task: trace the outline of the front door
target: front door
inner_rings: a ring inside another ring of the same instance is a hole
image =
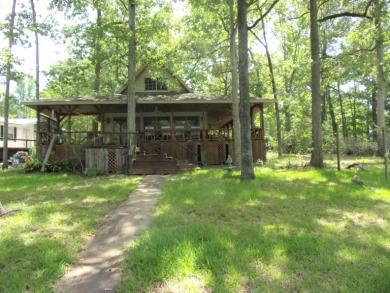
[[[125,145],[127,142],[126,138],[127,126],[127,119],[125,118],[113,118],[113,128],[114,136],[113,134],[114,142],[117,145]]]

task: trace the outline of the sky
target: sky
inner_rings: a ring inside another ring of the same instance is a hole
[[[64,60],[68,57],[66,45],[57,43],[48,37],[39,36],[40,64],[40,69],[41,73],[40,78],[40,89],[43,90],[47,82],[43,72],[49,70],[50,66],[61,60]],[[19,70],[34,77],[35,79],[35,50],[34,35],[30,32],[29,39],[32,45],[28,48],[24,47],[19,44],[14,45],[12,49],[13,54],[20,59],[22,64],[16,67]],[[59,30],[66,23],[71,21],[65,19],[64,15],[58,11],[54,15],[52,11],[48,11],[49,4],[50,0],[35,0],[35,9],[37,13],[37,19],[38,23],[41,22],[50,15],[59,23],[58,28]],[[7,22],[6,17],[11,13],[13,0],[0,0],[0,23]],[[184,9],[183,6],[183,2],[179,1],[174,3],[176,14],[182,15]],[[4,38],[4,35],[0,33],[0,51],[8,47],[8,40]],[[0,79],[0,92],[5,92],[5,80]],[[29,9],[30,1],[28,0],[21,1],[17,1],[18,5],[25,3]],[[15,90],[16,86],[14,82],[11,82],[11,93]],[[20,11],[21,8],[17,6],[16,11]]]
[[[66,50],[62,44],[57,44],[48,37],[40,36],[39,38],[40,48],[39,46],[40,54],[40,68],[41,72],[49,69],[52,64],[54,64],[60,60],[67,59]],[[14,45],[12,49],[13,54],[21,60],[21,65],[17,66],[17,69],[25,73],[35,77],[35,43],[34,36],[31,32],[29,35],[29,40],[31,43],[31,47],[22,46],[19,44]],[[47,10],[49,1],[45,0],[34,0],[35,8],[37,12],[37,21],[42,22],[47,17],[54,13]],[[6,17],[11,13],[13,0],[0,0],[0,23],[7,22]],[[3,34],[0,35],[0,51],[8,47],[8,40],[4,38]],[[61,13],[57,13],[53,16],[60,25],[66,21]],[[42,90],[47,82],[43,73],[40,76],[41,88]],[[5,87],[4,80],[1,80],[0,87],[0,91],[5,91]],[[15,89],[15,85],[13,81],[11,84],[11,94]],[[21,2],[29,5],[29,1],[26,0]],[[21,8],[17,6],[17,12]]]

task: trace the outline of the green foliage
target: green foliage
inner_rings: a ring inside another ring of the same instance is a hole
[[[127,198],[129,193],[136,188],[139,178],[119,175],[107,176],[103,179],[99,178],[88,178],[60,173],[23,174],[19,171],[10,170],[0,173],[0,192],[1,204],[9,210],[21,209],[21,211],[0,219],[0,292],[51,292],[53,283],[64,274],[68,266],[72,265],[79,257],[88,238],[95,233],[105,215],[117,207],[119,203]]]
[[[42,162],[39,160],[35,158],[36,159],[32,159],[24,163],[23,168],[26,173],[36,172],[40,171],[42,166]]]
[[[378,146],[376,142],[371,142],[364,140],[359,140],[351,138],[349,139],[344,139],[341,144],[340,148],[342,153],[346,155],[361,156],[373,156],[377,154],[377,152]]]
[[[67,172],[72,171],[72,166],[70,166],[70,164],[63,162],[65,161],[59,160],[54,160],[48,162],[45,167],[47,172]]]
[[[42,97],[47,98],[76,97],[91,94],[91,88],[93,88],[93,65],[89,62],[83,60],[79,61],[72,58],[64,61],[61,61],[51,67],[51,68],[46,74],[50,81],[49,81],[46,89],[42,93]]]
[[[51,161],[47,161],[49,162],[45,165],[45,168],[46,172],[71,172],[73,169],[71,165],[61,160],[55,160]],[[23,164],[23,168],[25,172],[25,173],[38,172],[41,170],[42,166],[42,161],[38,159],[29,159]]]

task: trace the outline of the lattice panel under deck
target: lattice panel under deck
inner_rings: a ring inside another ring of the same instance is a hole
[[[194,153],[194,145],[192,144],[187,144],[187,155],[188,161],[192,162],[194,159],[195,154]]]
[[[115,150],[108,150],[108,169],[109,173],[112,173],[116,172],[116,155]]]
[[[225,161],[225,145],[220,143],[218,145],[218,160],[221,164],[222,163]]]

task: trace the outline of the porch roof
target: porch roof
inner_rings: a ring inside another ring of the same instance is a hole
[[[39,106],[40,113],[50,116],[53,110],[59,115],[94,115],[102,112],[125,112],[125,108],[119,106],[127,104],[127,96],[122,94],[111,94],[102,96],[91,96],[45,100],[25,101],[25,105],[36,110]],[[194,104],[199,105],[217,106],[223,104],[232,104],[232,96],[198,93],[177,93],[151,94],[136,93],[137,106],[146,105],[143,107],[154,106],[172,106],[177,105],[182,109],[183,106],[189,106]],[[251,105],[261,104],[264,108],[273,104],[277,100],[271,99],[263,99],[257,98],[251,100]]]

